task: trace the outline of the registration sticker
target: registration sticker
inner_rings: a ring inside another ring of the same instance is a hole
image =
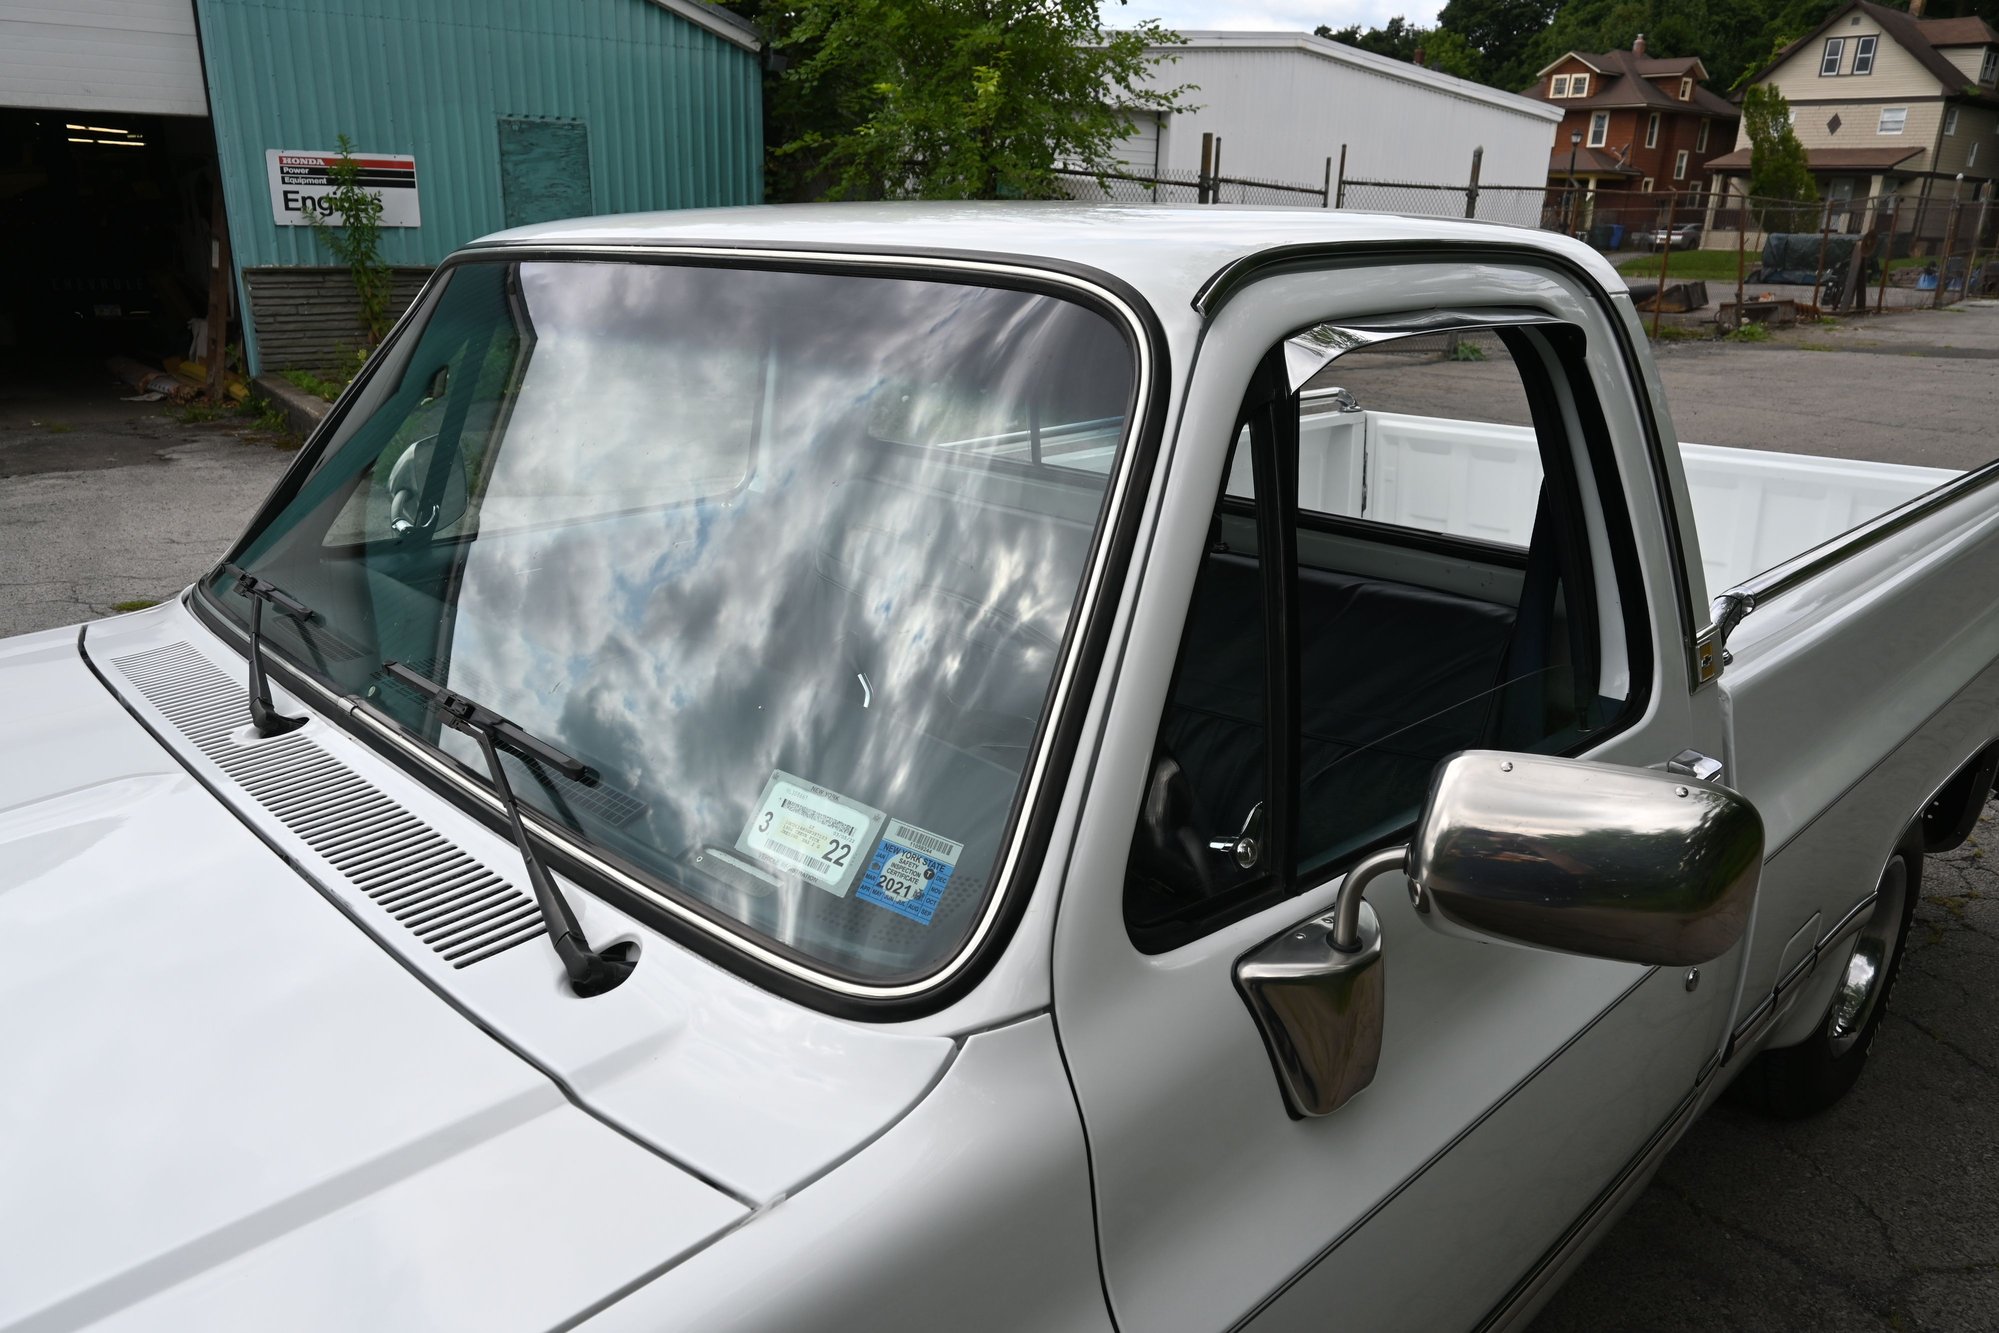
[[[790,774],[775,770],[736,844],[738,848],[774,868],[798,876],[839,897],[846,896],[885,817],[881,811]]]
[[[899,820],[890,820],[859,884],[856,896],[928,926],[963,852],[962,845]]]

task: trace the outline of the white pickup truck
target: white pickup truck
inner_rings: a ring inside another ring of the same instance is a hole
[[[1963,840],[1999,768],[1999,468],[1956,475],[1680,447],[1618,276],[1584,246],[1537,233],[1341,212],[871,205],[688,213],[538,226],[478,242],[447,262],[214,571],[168,606],[0,644],[0,1329],[1450,1330],[1520,1327],[1724,1088],[1780,1116],[1820,1109],[1854,1081],[1891,988],[1926,854]],[[1481,339],[1520,412],[1468,414],[1410,338]]]

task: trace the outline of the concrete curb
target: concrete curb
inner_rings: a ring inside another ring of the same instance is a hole
[[[255,394],[268,400],[284,412],[291,430],[302,440],[308,436],[330,410],[331,404],[275,376],[260,375],[251,382]]]

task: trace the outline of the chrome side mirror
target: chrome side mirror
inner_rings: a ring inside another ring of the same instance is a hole
[[[1763,823],[1751,802],[1731,791],[1670,773],[1541,756],[1475,751],[1456,754],[1437,769],[1407,858],[1412,898],[1418,912],[1438,928],[1540,948],[1643,964],[1676,966],[1707,962],[1734,947],[1747,926],[1763,860]]]
[[[1381,936],[1364,892],[1381,875],[1404,872],[1417,914],[1446,933],[1643,964],[1686,965],[1709,961],[1736,945],[1746,928],[1763,861],[1763,826],[1753,805],[1735,793],[1681,775],[1533,755],[1475,751],[1460,753],[1438,765],[1410,847],[1377,852],[1348,871],[1331,912],[1295,927],[1237,960],[1235,980],[1264,1039],[1288,1108],[1294,1116],[1326,1116],[1369,1085],[1377,1071],[1385,1021]]]

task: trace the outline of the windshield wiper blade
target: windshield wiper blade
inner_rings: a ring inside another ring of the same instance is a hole
[[[384,663],[385,672],[423,697],[452,727],[472,737],[479,746],[524,864],[549,937],[575,994],[586,998],[607,992],[621,983],[635,967],[629,945],[615,945],[602,952],[593,951],[576,917],[531,843],[518,801],[502,765],[499,752],[502,747],[584,784],[595,781],[596,773],[574,757],[532,735],[504,717],[395,660]]]
[[[308,606],[287,594],[270,581],[258,577],[234,565],[224,565],[224,571],[236,576],[235,590],[250,601],[249,640],[249,709],[252,726],[259,737],[269,738],[288,733],[305,724],[307,717],[281,714],[274,707],[263,663],[262,632],[262,608],[267,603],[299,624],[303,638],[305,627],[315,614]]]

